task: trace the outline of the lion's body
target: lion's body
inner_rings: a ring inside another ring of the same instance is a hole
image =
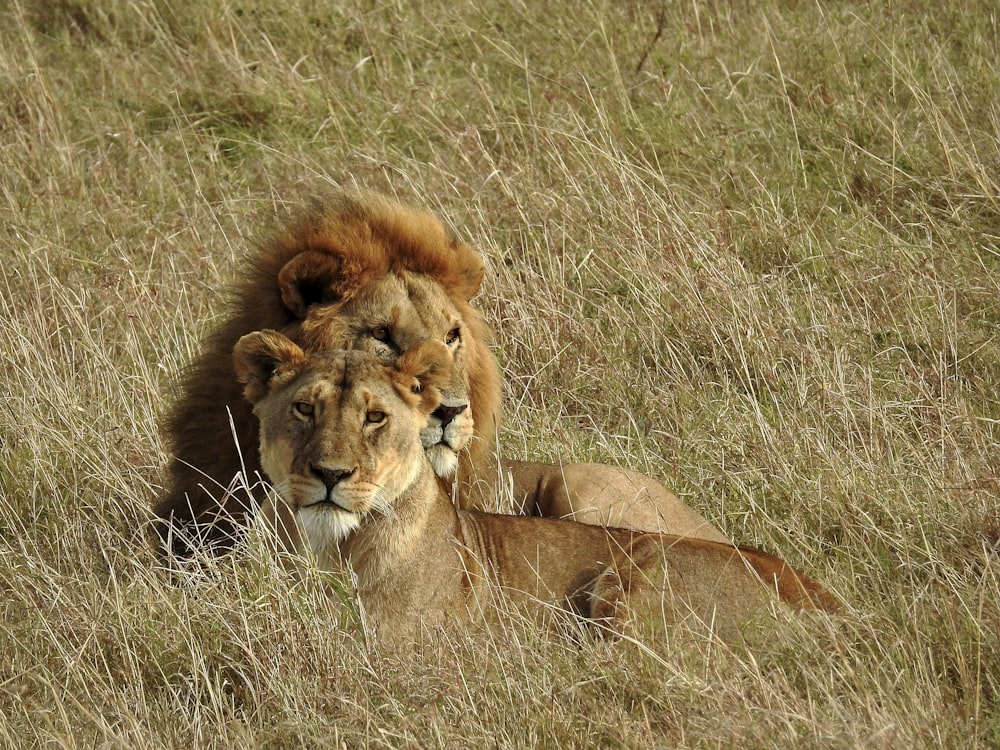
[[[230,358],[233,345],[244,334],[267,328],[280,330],[308,350],[359,349],[390,359],[416,341],[428,338],[447,342],[457,365],[443,399],[450,412],[425,430],[425,446],[443,484],[458,480],[458,498],[463,508],[481,506],[493,499],[497,482],[511,476],[514,497],[525,512],[724,541],[725,536],[661,485],[634,472],[616,467],[587,464],[550,465],[505,461],[498,465],[492,449],[500,413],[500,382],[497,361],[488,348],[490,331],[469,301],[481,283],[483,267],[480,256],[451,236],[434,216],[377,197],[336,195],[326,197],[263,246],[233,292],[226,321],[210,336],[181,384],[181,392],[165,425],[171,454],[166,491],[155,506],[162,543],[182,555],[204,545],[229,548],[263,497],[252,488],[261,469],[257,449],[257,426],[232,374]],[[244,482],[232,481],[242,471]]]
[[[419,439],[424,421],[436,406],[448,351],[438,342],[423,342],[405,352],[394,366],[357,351],[308,356],[293,343],[273,331],[246,336],[237,346],[233,360],[261,426],[261,455],[278,497],[270,501],[262,518],[292,552],[312,554],[322,568],[337,570],[347,565],[354,574],[361,604],[378,631],[406,640],[422,625],[438,625],[498,612],[491,605],[497,592],[515,604],[546,602],[615,630],[635,619],[654,618],[669,625],[695,621],[712,624],[720,634],[739,636],[742,628],[779,601],[797,607],[835,608],[833,600],[822,588],[774,557],[758,551],[715,542],[590,525],[563,520],[509,516],[456,509],[438,483]]]
[[[593,525],[619,527],[677,535],[725,543],[730,541],[706,519],[660,484],[641,474],[622,467],[590,463],[558,465],[500,459],[501,475],[510,477],[515,510],[518,514],[572,520]]]

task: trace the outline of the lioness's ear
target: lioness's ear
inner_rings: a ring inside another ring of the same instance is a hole
[[[398,391],[408,402],[417,404],[420,409],[428,414],[441,404],[441,388],[448,384],[451,375],[452,357],[446,346],[442,342],[428,339],[417,343],[400,356],[393,367],[393,379]]]
[[[244,395],[253,405],[264,398],[273,386],[294,376],[306,361],[306,356],[300,347],[282,334],[273,330],[264,330],[243,336],[237,343],[233,352],[233,361],[237,379],[244,384]]]
[[[300,253],[287,262],[278,273],[278,282],[282,301],[291,313],[299,320],[305,319],[309,308],[314,305],[337,303],[362,284],[360,269],[347,262],[343,256],[314,250],[307,250]]]

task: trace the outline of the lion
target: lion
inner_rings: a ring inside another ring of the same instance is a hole
[[[727,542],[723,533],[655,481],[624,468],[586,464],[551,465],[496,459],[493,445],[500,417],[500,377],[498,363],[489,348],[492,332],[470,301],[482,285],[483,259],[468,245],[455,239],[435,216],[376,196],[343,192],[316,197],[306,210],[264,243],[230,294],[229,311],[186,373],[164,427],[171,459],[168,465],[165,492],[154,505],[161,547],[182,558],[204,550],[223,552],[233,547],[262,498],[255,480],[261,470],[257,449],[257,424],[232,375],[231,350],[240,336],[263,328],[277,329],[309,350],[358,348],[391,359],[419,338],[442,340],[455,358],[452,380],[443,391],[443,401],[423,432],[427,453],[443,484],[457,486],[457,500],[463,508],[494,505],[498,482],[509,477],[517,512],[674,533]]]
[[[309,354],[281,333],[269,329],[242,337],[233,350],[234,369],[260,425],[260,456],[274,489],[259,519],[286,552],[312,556],[321,570],[351,572],[362,611],[381,639],[410,641],[422,626],[440,626],[498,614],[504,608],[484,607],[497,592],[517,606],[553,605],[604,631],[618,633],[631,623],[663,618],[668,625],[706,625],[723,637],[736,639],[776,602],[796,608],[837,610],[837,602],[823,588],[779,559],[758,550],[716,542],[545,518],[504,515],[456,508],[440,484],[420,435],[450,383],[451,357],[444,342],[420,341],[390,362],[362,351],[331,351]]]

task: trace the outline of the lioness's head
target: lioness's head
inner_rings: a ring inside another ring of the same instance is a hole
[[[426,462],[420,435],[428,416],[441,402],[440,386],[449,382],[450,355],[442,343],[424,340],[388,363],[366,352],[330,351],[308,355],[298,345],[277,331],[260,331],[241,337],[233,352],[234,368],[260,424],[260,448],[262,465],[283,502],[296,513],[314,550],[334,547],[373,513],[389,513],[391,502],[410,485]]]

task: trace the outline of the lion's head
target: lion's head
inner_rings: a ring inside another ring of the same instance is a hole
[[[280,498],[298,517],[314,550],[334,548],[371,514],[389,514],[391,502],[410,486],[426,462],[420,432],[429,415],[441,403],[440,387],[448,382],[451,359],[443,343],[422,341],[389,363],[366,352],[331,351],[309,355],[284,335],[270,330],[245,335],[234,348],[233,361],[237,376],[260,424],[261,462]]]

